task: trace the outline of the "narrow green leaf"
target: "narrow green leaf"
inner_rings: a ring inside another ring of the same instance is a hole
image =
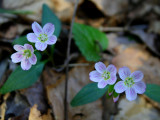
[[[90,26],[85,25],[76,23],[74,23],[73,30],[73,37],[74,39],[76,44],[82,53],[86,58],[89,61],[99,61],[100,59],[100,54],[101,50],[106,50],[106,49],[108,45],[108,40],[105,34],[100,31],[97,29]]]
[[[154,100],[155,101],[160,102],[160,94],[159,96],[160,92],[160,85],[152,84],[147,84],[147,86],[145,94],[146,95],[150,98]]]
[[[17,14],[25,14],[23,15],[30,14],[34,14],[34,12],[30,11],[16,10],[9,10],[0,8],[0,13],[6,13],[19,15]]]
[[[61,23],[59,19],[58,18],[46,4],[43,4],[42,20],[42,25],[43,27],[46,23],[50,23],[54,24],[55,28],[55,32],[54,33],[57,37],[57,39],[59,35],[61,30]]]
[[[82,105],[93,102],[94,101],[95,101],[104,95],[108,88],[107,85],[104,89],[100,89],[97,87],[97,83],[91,83],[87,85],[81,89],[78,93],[73,99],[71,102],[71,104],[73,107]]]
[[[16,70],[12,72],[8,79],[0,89],[0,93],[4,94],[15,90],[20,89],[26,88],[30,86],[38,80],[39,76],[40,76],[44,66],[44,64],[45,63],[41,62],[33,66],[32,67],[30,70],[26,71],[22,70],[20,66],[15,69]]]
[[[18,38],[13,41],[14,46],[16,44],[23,45],[27,43],[29,43],[29,42],[26,37],[27,36],[22,36]]]

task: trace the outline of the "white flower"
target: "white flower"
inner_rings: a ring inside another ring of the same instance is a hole
[[[45,24],[43,28],[36,22],[32,23],[32,28],[34,32],[35,33],[28,33],[27,36],[28,41],[36,43],[35,44],[35,46],[37,50],[44,51],[47,47],[47,45],[52,45],[56,43],[57,39],[58,38],[54,35],[53,35],[55,28],[53,24],[51,23],[49,23]]]
[[[13,63],[17,63],[21,62],[21,68],[24,70],[28,70],[32,67],[31,66],[36,64],[37,60],[35,53],[34,55],[34,50],[32,46],[33,45],[25,44],[24,46],[20,45],[14,45],[14,48],[17,52],[11,55],[11,58]]]
[[[117,93],[121,93],[125,91],[126,95],[126,98],[130,101],[135,100],[137,96],[137,92],[138,94],[142,94],[144,93],[146,89],[146,85],[142,80],[144,75],[143,74],[141,71],[136,71],[132,73],[131,72],[129,68],[127,67],[123,67],[119,69],[119,75],[122,80],[122,81],[117,82],[114,87],[114,88]]]
[[[116,76],[117,70],[115,66],[113,65],[109,65],[107,68],[104,63],[100,62],[99,62],[95,64],[95,69],[97,70],[90,72],[89,77],[90,75],[90,80],[94,82],[98,82],[98,88],[104,88],[107,84],[112,85],[116,82],[117,78]]]

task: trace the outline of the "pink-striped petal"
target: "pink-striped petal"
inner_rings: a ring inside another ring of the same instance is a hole
[[[38,40],[37,36],[33,33],[28,33],[27,36],[28,41],[30,42],[34,42],[34,43],[38,41]]]
[[[56,43],[57,39],[57,37],[53,35],[52,36],[51,35],[45,43],[50,44],[48,45],[52,45]]]
[[[99,83],[98,81],[98,88],[103,88],[107,85],[107,81],[103,80],[102,79]]]
[[[126,89],[127,91],[127,88],[124,83],[124,81],[120,81],[116,83],[114,87],[114,88],[116,92],[117,93],[121,93],[125,91]]]
[[[32,23],[32,28],[36,36],[39,36],[39,34],[43,33],[43,29],[42,28],[37,22],[33,22],[35,23]]]
[[[13,54],[12,53],[11,58],[13,63],[17,63],[22,61],[23,57],[22,53],[21,52],[17,52]]]
[[[28,44],[24,44],[24,48],[27,49],[29,49],[33,54],[34,50],[33,48],[32,45]]]
[[[126,98],[130,101],[135,100],[137,98],[137,94],[134,89],[135,88],[129,88],[125,91],[126,95]]]
[[[106,72],[106,67],[104,63],[100,62],[97,62],[95,65],[95,69],[100,73],[104,73],[105,70]]]
[[[119,69],[119,75],[122,80],[124,80],[128,77],[130,76],[131,72],[129,68],[127,67],[123,67]]]
[[[31,54],[33,55],[29,58],[29,62],[33,65],[35,65],[37,61],[37,58],[35,54]]]
[[[108,71],[113,74],[116,74],[117,72],[117,70],[115,66],[111,64],[107,67],[107,71]]]
[[[47,48],[47,44],[46,43],[36,42],[35,46],[37,50],[43,51]]]
[[[111,77],[108,81],[107,79],[107,83],[110,85],[112,85],[116,82],[117,78],[116,75],[111,75]]]
[[[52,23],[48,23],[44,25],[43,29],[44,33],[48,35],[48,37],[53,35],[55,28],[53,24]]]
[[[90,80],[94,82],[98,82],[102,80],[103,78],[102,79],[100,72],[99,74],[96,70],[89,73]]]
[[[142,80],[144,76],[142,72],[140,71],[136,71],[134,72],[129,76],[133,78],[134,82],[138,82]]]
[[[14,49],[17,51],[23,51],[24,49],[25,48],[21,45],[14,45]]]
[[[133,86],[134,89],[136,93],[141,94],[143,94],[145,92],[146,88],[146,84],[142,81],[138,82],[136,82]]]
[[[28,59],[23,59],[21,63],[21,68],[24,70],[29,70],[31,68],[31,64]]]

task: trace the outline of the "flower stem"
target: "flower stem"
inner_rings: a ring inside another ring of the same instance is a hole
[[[79,0],[76,0],[75,6],[74,9],[74,13],[72,19],[70,30],[68,40],[67,53],[67,57],[66,72],[66,76],[65,85],[65,89],[64,94],[65,92],[64,101],[64,120],[68,120],[68,80],[69,74],[68,76],[69,67],[69,63],[70,49],[71,45],[72,31],[73,26],[75,18],[76,12],[78,6]]]

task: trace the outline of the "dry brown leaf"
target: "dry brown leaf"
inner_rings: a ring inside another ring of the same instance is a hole
[[[104,22],[104,18],[92,19],[83,19],[76,17],[75,20],[77,23],[84,24],[88,24],[92,26],[97,28],[101,26]]]
[[[42,120],[41,114],[39,110],[37,109],[37,105],[36,104],[30,109],[29,120]]]
[[[42,6],[44,3],[48,5],[52,8],[53,8],[53,5],[51,0],[13,0],[15,1],[11,0],[3,0],[2,6],[6,9],[21,10],[30,11],[34,12],[34,14],[24,15],[23,17],[28,19],[29,20],[36,21],[40,22],[41,20]]]
[[[151,22],[151,23],[149,27],[149,32],[153,32],[159,34],[160,34],[160,21],[156,20],[152,21]]]
[[[123,50],[117,55],[113,58],[112,62],[117,68],[118,70],[121,67],[126,66],[130,68],[132,72],[136,70],[141,70],[144,74],[144,81],[148,83],[160,84],[160,70],[159,72],[160,64],[160,60],[157,58],[153,56],[141,45],[136,45],[132,46],[128,46],[125,50]]]
[[[145,30],[135,30],[131,31],[131,33],[139,37],[152,51],[159,56],[160,56],[160,52],[159,45],[160,44],[159,39],[156,35],[157,34],[149,33],[145,32]]]
[[[7,31],[4,36],[4,38],[11,39],[16,37],[17,31],[17,26],[11,26]]]
[[[72,2],[65,0],[51,0],[53,1],[54,9],[58,17],[63,21],[70,20],[72,15],[73,15],[73,10],[74,8]]]
[[[139,71],[140,69],[144,74],[144,80],[148,83],[156,84],[160,85],[160,69],[159,71],[160,65],[160,59],[157,58],[150,55],[149,59],[143,62],[144,64],[143,65],[139,67]]]
[[[47,114],[42,115],[42,120],[54,120],[51,114],[52,112],[52,110],[50,108],[47,113]]]
[[[4,98],[3,96],[4,100],[3,102],[0,106],[0,118],[1,120],[5,120],[5,116],[7,105],[6,106],[6,101],[10,94],[8,93],[9,94],[5,94]]]
[[[127,100],[123,96],[123,98],[119,100],[119,104],[118,107],[120,110],[118,114],[116,115],[114,119],[117,120],[154,120],[152,119],[157,120],[159,120],[160,116],[159,112],[155,107],[154,109],[153,105],[147,102],[144,97],[140,96],[136,99],[136,100],[131,102]]]
[[[36,14],[32,14],[23,16],[23,17],[33,21],[33,20],[36,21],[40,22],[41,20],[42,6],[44,3],[48,5],[51,9],[53,9],[55,14],[63,21],[70,20],[72,18],[74,6],[75,1],[73,0],[13,0],[15,1],[11,0],[3,0],[3,2],[2,6],[7,9],[24,10],[28,10],[33,12]],[[82,0],[80,0],[81,3]]]
[[[20,90],[21,94],[23,94],[26,98],[27,99],[29,104],[31,105],[29,106],[33,106],[35,103],[42,114],[43,113],[47,112],[48,107],[45,94],[43,84],[39,79],[35,84],[28,88]]]
[[[103,13],[107,15],[112,16],[123,11],[128,8],[129,4],[128,6],[128,0],[90,0],[96,4],[94,5],[98,5],[97,6]]]
[[[64,98],[64,91],[65,75],[62,75],[54,72],[50,70],[45,70],[43,75],[44,77],[44,81],[46,85],[46,90],[49,102],[52,108],[55,118],[55,120],[63,120],[64,118],[64,106],[63,102]],[[69,73],[70,78],[69,76],[68,91],[68,104],[70,103],[72,99],[81,88],[85,85],[89,83],[89,76],[88,76],[90,71],[93,70],[93,66],[86,67],[82,66],[83,67],[76,67],[72,69]],[[101,120],[102,116],[102,104],[100,100],[96,100],[98,101],[89,104],[77,107],[74,108],[69,105],[69,120],[76,120],[80,119],[91,120],[97,120],[98,117],[99,119],[100,120]],[[47,81],[53,81],[52,82],[52,83],[50,82]],[[48,82],[49,83],[51,84],[49,86]],[[47,85],[46,83],[47,82]]]
[[[134,71],[136,70],[141,66],[143,65],[143,61],[146,60],[150,59],[149,58],[149,53],[146,51],[140,48],[141,47],[143,46],[134,46],[136,47],[131,47],[127,48],[121,53],[114,57],[112,61],[115,66],[116,64],[117,69],[121,68],[120,67],[127,66],[132,70],[130,71]]]
[[[29,120],[54,120],[51,114],[51,110],[49,108],[47,114],[41,115],[40,111],[37,109],[37,104],[36,104],[30,109]]]

